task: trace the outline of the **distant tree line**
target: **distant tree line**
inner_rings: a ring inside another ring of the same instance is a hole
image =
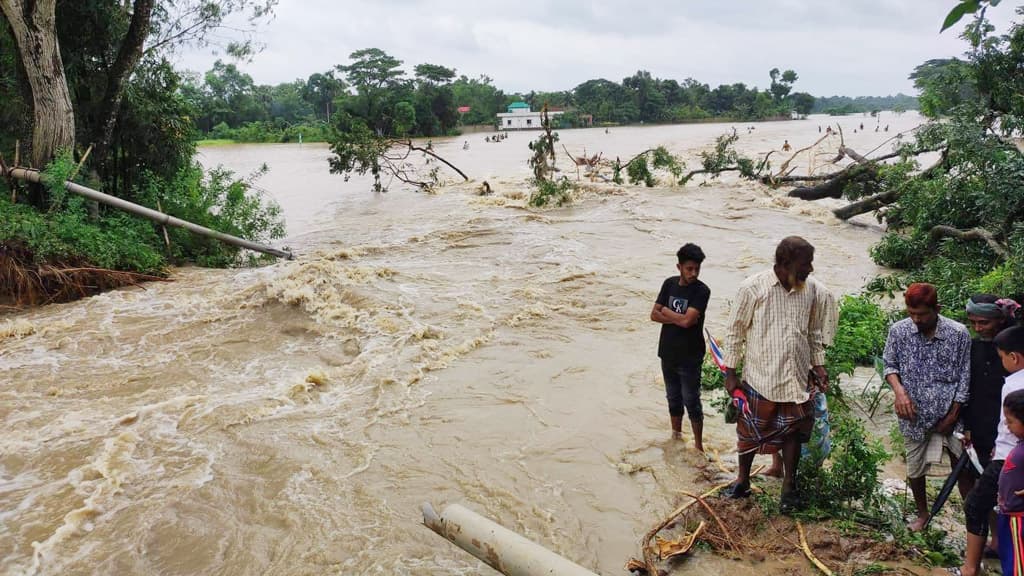
[[[840,114],[861,113],[886,110],[900,112],[919,109],[919,103],[916,97],[899,93],[894,96],[875,97],[871,96],[853,97],[842,96],[816,97],[811,113]]]
[[[555,120],[563,127],[597,124],[672,123],[714,119],[743,121],[782,118],[839,108],[847,112],[917,108],[916,98],[901,95],[879,98],[818,98],[804,92],[792,92],[799,75],[793,70],[769,70],[767,89],[761,89],[741,83],[725,84],[712,88],[691,78],[681,81],[654,77],[643,69],[619,82],[602,79],[587,80],[570,90],[550,92],[507,93],[495,87],[490,76],[470,78],[440,64],[418,64],[409,76],[401,61],[379,49],[368,48],[351,53],[349,62],[302,79],[271,86],[259,85],[234,65],[218,61],[205,75],[187,77],[181,92],[197,111],[196,128],[208,138],[227,138],[243,141],[295,141],[301,133],[306,141],[327,139],[330,125],[345,132],[354,121],[364,122],[371,133],[389,137],[430,137],[455,133],[461,125],[494,124],[496,113],[503,112],[511,102],[524,101],[537,111],[545,104],[564,112]]]

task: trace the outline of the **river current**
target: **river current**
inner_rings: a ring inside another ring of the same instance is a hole
[[[420,503],[461,503],[601,574],[622,574],[625,560],[638,554],[640,538],[702,480],[691,442],[671,439],[656,349],[659,328],[648,316],[661,281],[674,273],[674,252],[685,242],[698,242],[708,255],[701,277],[713,290],[706,326],[721,335],[738,281],[769,266],[777,241],[799,233],[816,246],[815,275],[837,293],[855,292],[878,271],[867,254],[881,233],[867,216],[857,225],[833,219],[828,206],[795,200],[732,176],[682,187],[586,186],[566,208],[527,209],[528,142],[537,132],[519,132],[496,144],[477,134],[433,141],[436,151],[474,179],[427,194],[393,185],[390,193],[373,194],[366,178],[329,175],[326,145],[243,145],[200,149],[200,161],[246,174],[266,163],[271,170],[256,184],[283,207],[296,260],[241,270],[173,269],[172,279],[0,318],[0,574],[479,574],[491,570],[421,525]],[[697,155],[733,124],[562,130],[561,141],[572,153],[626,158],[661,144],[698,167]],[[751,154],[814,143],[830,117],[737,126],[740,150]],[[841,118],[847,144],[863,154],[922,121],[916,114],[883,114],[879,124],[867,116]],[[736,438],[717,413],[708,411],[705,445],[728,457]],[[838,136],[795,158],[793,166],[823,165],[836,151]],[[687,566],[697,574],[717,574],[726,564],[700,552]],[[576,172],[559,146],[558,165],[573,179]],[[732,574],[754,573],[758,567],[728,561]],[[496,193],[482,198],[475,190],[486,179]],[[792,153],[772,154],[775,167]]]

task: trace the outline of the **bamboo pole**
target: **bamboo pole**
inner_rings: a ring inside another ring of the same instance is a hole
[[[273,247],[243,239],[188,222],[149,208],[126,201],[72,182],[65,182],[64,187],[68,191],[98,202],[147,218],[159,224],[183,228],[195,234],[212,238],[228,244],[281,258],[292,259],[293,255],[290,251],[278,249]],[[42,183],[41,174],[37,170],[21,168],[10,168],[7,172],[10,177],[36,183]]]

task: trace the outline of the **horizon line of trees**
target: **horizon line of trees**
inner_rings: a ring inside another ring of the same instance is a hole
[[[328,124],[344,130],[352,117],[363,119],[374,133],[387,136],[436,136],[454,134],[460,125],[489,125],[513,102],[524,101],[537,111],[545,104],[562,110],[557,127],[586,126],[588,115],[594,124],[675,123],[713,119],[744,121],[784,117],[820,112],[851,113],[885,109],[917,109],[917,98],[905,95],[853,98],[841,96],[818,98],[805,92],[792,92],[799,75],[791,70],[771,69],[767,90],[740,83],[725,84],[713,88],[690,77],[681,82],[654,77],[643,69],[617,83],[603,78],[588,80],[569,90],[549,92],[507,93],[497,88],[486,74],[475,78],[455,74],[457,70],[434,64],[416,64],[410,77],[400,61],[376,47],[352,52],[349,63],[299,79],[274,85],[259,85],[236,65],[218,60],[204,75],[184,73],[181,94],[196,109],[195,126],[204,137],[251,141],[295,141],[301,133],[307,142],[329,138]]]

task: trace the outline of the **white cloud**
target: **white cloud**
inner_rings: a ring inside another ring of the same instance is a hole
[[[453,0],[282,0],[273,21],[265,26],[260,37],[267,49],[242,67],[257,83],[272,84],[304,77],[347,63],[350,52],[375,46],[404,61],[407,70],[423,62],[445,65],[471,77],[486,74],[504,91],[567,90],[587,80],[602,77],[616,82],[642,68],[657,77],[681,80],[690,77],[711,85],[739,82],[765,87],[770,68],[795,69],[800,77],[795,89],[818,95],[879,95],[914,92],[907,75],[924,60],[960,55],[966,49],[957,29],[938,34],[941,23],[953,3],[946,0],[863,0],[840,2],[813,0],[649,0],[640,3],[609,0],[523,0],[508,2]],[[206,71],[217,57],[206,51],[182,53],[179,64],[199,72]],[[990,9],[990,16],[1001,31],[1014,16],[1011,6]]]

